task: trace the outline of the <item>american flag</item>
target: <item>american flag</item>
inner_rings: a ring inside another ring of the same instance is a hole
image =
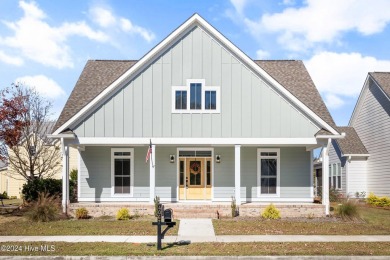
[[[145,163],[147,163],[152,153],[152,143],[150,139],[150,144],[148,149],[145,161]]]

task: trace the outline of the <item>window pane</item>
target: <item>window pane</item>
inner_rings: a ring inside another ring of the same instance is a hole
[[[187,92],[185,91],[176,91],[176,101],[175,108],[178,109],[187,109]]]
[[[261,175],[264,176],[275,176],[277,175],[277,171],[276,166],[277,160],[275,159],[261,159]]]
[[[180,181],[180,185],[184,185],[184,161],[180,161],[180,175],[179,179],[180,177],[179,183]]]
[[[216,91],[205,91],[205,109],[209,110],[211,109],[215,110],[216,108]]]
[[[123,193],[130,193],[130,177],[124,177],[122,178],[123,186]]]
[[[115,193],[122,193],[122,177],[115,177]]]
[[[122,175],[123,170],[122,159],[115,159],[114,169],[115,175]]]
[[[341,189],[341,176],[336,177],[338,178],[338,182],[337,185],[338,187],[336,188]]]
[[[211,107],[210,92],[211,91],[205,91],[205,109],[209,110]]]
[[[123,159],[123,175],[130,175],[130,159]]]
[[[268,188],[269,178],[261,178],[261,193],[264,194],[268,194]]]
[[[190,161],[190,185],[201,185],[201,170],[202,168],[201,161]]]
[[[216,107],[216,91],[211,91],[211,96],[210,100],[211,99],[210,101],[211,105],[211,109],[214,109],[215,111]]]
[[[202,90],[201,85],[200,83],[191,83],[190,86],[190,109],[201,109],[201,94]]]
[[[211,185],[211,162],[209,161],[207,161],[207,181],[206,185]]]
[[[274,178],[269,178],[269,194],[276,194],[276,180],[278,179]]]
[[[336,176],[334,176],[333,179],[333,188],[337,188],[336,181]]]

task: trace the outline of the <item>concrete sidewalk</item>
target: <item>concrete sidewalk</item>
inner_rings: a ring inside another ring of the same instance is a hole
[[[238,235],[234,236],[166,236],[162,243],[168,243],[177,242],[185,240],[189,240],[193,243],[211,242],[222,243],[245,242],[390,242],[390,236],[374,235],[339,236],[335,235]],[[149,243],[158,241],[156,236],[0,236],[0,242],[32,242],[36,241],[39,242],[114,242],[137,243]]]

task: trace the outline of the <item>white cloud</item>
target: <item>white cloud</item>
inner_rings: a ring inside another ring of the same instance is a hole
[[[100,42],[104,42],[108,41],[108,37],[102,32],[93,30],[84,22],[64,23],[58,27],[51,27],[45,20],[47,15],[39,8],[35,2],[28,3],[20,0],[19,7],[23,10],[24,16],[19,20],[15,22],[2,21],[6,26],[14,32],[14,36],[0,38],[0,44],[19,51],[22,56],[48,66],[52,66],[58,68],[73,67],[70,47],[66,44],[68,37],[76,35]]]
[[[99,26],[107,28],[107,27],[114,26],[116,23],[116,19],[111,12],[111,11],[102,7],[97,6],[93,6],[89,11],[92,18],[94,22],[96,22]]]
[[[260,49],[256,51],[256,58],[260,60],[269,58],[270,57],[270,53],[266,51]]]
[[[336,109],[339,108],[344,105],[344,101],[342,99],[335,95],[331,94],[326,94],[325,97],[325,102],[328,108],[332,109]]]
[[[243,21],[246,25],[254,37],[258,37],[266,32],[276,33],[279,34],[279,42],[286,49],[297,51],[302,51],[316,43],[333,43],[338,41],[341,37],[343,33],[350,31],[356,31],[363,35],[369,35],[381,32],[390,21],[390,1],[384,0],[370,1],[372,0],[330,0],[324,1],[312,0],[308,0],[303,7],[292,7],[286,8],[280,13],[265,14],[254,20],[243,16]],[[242,12],[242,6],[233,3],[238,14]]]
[[[89,10],[89,14],[93,22],[106,29],[118,29],[125,33],[136,34],[140,35],[142,38],[148,42],[151,42],[155,37],[154,33],[149,30],[138,25],[133,24],[129,19],[121,17],[116,17],[112,12],[112,11],[107,8],[100,6],[94,6]]]
[[[330,106],[341,106],[340,101],[336,98],[349,97],[357,97],[359,94],[363,85],[368,72],[379,71],[390,71],[390,61],[386,60],[379,60],[370,56],[363,56],[359,53],[345,53],[321,52],[304,62],[313,80],[320,92],[325,95],[325,102]]]
[[[28,87],[33,88],[39,93],[43,96],[52,99],[60,98],[65,96],[66,94],[64,90],[53,80],[43,75],[35,75],[33,76],[26,76],[20,77],[15,80],[16,83],[20,83]]]
[[[23,65],[24,62],[22,58],[15,56],[11,56],[7,54],[0,50],[0,61],[4,62],[5,63],[17,66],[19,66]]]
[[[248,1],[246,0],[230,0],[236,10],[239,14],[242,14],[246,5]]]

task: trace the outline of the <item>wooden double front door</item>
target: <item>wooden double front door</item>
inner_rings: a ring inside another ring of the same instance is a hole
[[[181,157],[179,160],[179,200],[211,200],[212,175],[212,162],[211,157],[202,157],[198,158],[194,157]]]

